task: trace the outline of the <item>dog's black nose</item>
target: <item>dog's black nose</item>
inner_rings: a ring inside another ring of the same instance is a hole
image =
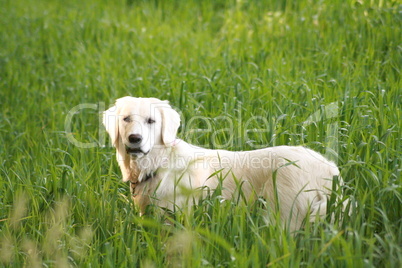
[[[142,136],[138,134],[132,134],[130,135],[129,135],[128,139],[130,143],[135,144],[139,144],[142,140]]]

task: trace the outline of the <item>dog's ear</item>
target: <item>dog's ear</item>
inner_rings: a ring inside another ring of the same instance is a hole
[[[130,158],[127,154],[125,148],[124,143],[122,143],[120,138],[119,123],[120,109],[124,100],[130,97],[124,97],[116,100],[116,105],[110,108],[103,113],[103,123],[111,139],[113,146],[116,147],[116,157],[122,173],[122,178],[123,182],[131,181],[136,182],[138,179],[139,172],[136,166],[130,166]]]
[[[160,108],[160,109],[162,117],[162,140],[165,146],[173,146],[174,142],[176,138],[177,132],[180,125],[180,116],[177,111],[176,111],[169,105],[165,105],[161,107]]]
[[[119,125],[118,120],[119,114],[119,110],[116,105],[106,110],[103,114],[103,124],[105,127],[111,139],[113,146],[117,147],[117,145],[119,137]]]

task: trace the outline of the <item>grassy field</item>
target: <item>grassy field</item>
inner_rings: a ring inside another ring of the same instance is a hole
[[[401,123],[402,9],[397,1],[334,0],[266,1],[159,1],[114,0],[61,1],[0,0],[0,266],[9,267],[138,267],[266,267],[402,267],[402,188]],[[216,194],[195,204],[193,213],[177,212],[166,217],[151,208],[146,216],[140,218],[129,200],[129,186],[122,182],[114,152],[99,121],[99,114],[117,98],[126,95],[166,99],[183,114],[183,124],[178,136],[192,143],[211,148],[242,150],[278,145],[304,145],[319,151],[338,163],[346,184],[342,190],[357,205],[350,217],[344,215],[334,203],[330,210],[336,219],[336,225],[324,220],[308,226],[293,234],[273,224],[267,225],[263,219],[264,199],[254,204],[236,205],[234,201],[222,202]],[[73,140],[83,142],[85,146],[78,146]]]

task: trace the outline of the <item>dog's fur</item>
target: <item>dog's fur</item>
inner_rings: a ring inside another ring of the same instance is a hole
[[[144,98],[124,97],[117,100],[115,105],[104,112],[103,122],[117,151],[117,159],[123,175],[123,181],[131,181],[134,202],[139,206],[142,213],[150,203],[171,209],[175,206],[184,207],[188,201],[201,196],[205,189],[215,190],[218,185],[222,185],[222,196],[228,200],[241,188],[244,198],[263,197],[272,209],[279,208],[282,222],[289,224],[292,230],[298,229],[307,214],[322,216],[326,214],[327,198],[331,191],[333,176],[339,176],[339,171],[335,164],[327,160],[320,154],[304,147],[280,146],[252,151],[234,152],[223,150],[210,150],[194,146],[175,137],[180,124],[180,116],[167,102],[154,98]],[[132,137],[143,138],[137,141]]]

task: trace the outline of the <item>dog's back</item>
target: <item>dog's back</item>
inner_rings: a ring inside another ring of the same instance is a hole
[[[239,187],[246,198],[262,197],[268,201],[271,209],[279,208],[282,221],[289,223],[292,230],[298,229],[307,214],[312,215],[311,220],[314,220],[314,216],[325,216],[327,200],[331,192],[333,176],[339,176],[339,171],[336,165],[325,158],[320,154],[304,147],[279,146],[254,151],[234,152],[219,150],[206,150],[205,155],[199,157],[198,162],[194,162],[191,169],[201,176],[196,179],[197,185],[204,186],[214,189],[221,183],[223,187],[222,192],[225,198],[232,198],[234,193],[238,193]]]

